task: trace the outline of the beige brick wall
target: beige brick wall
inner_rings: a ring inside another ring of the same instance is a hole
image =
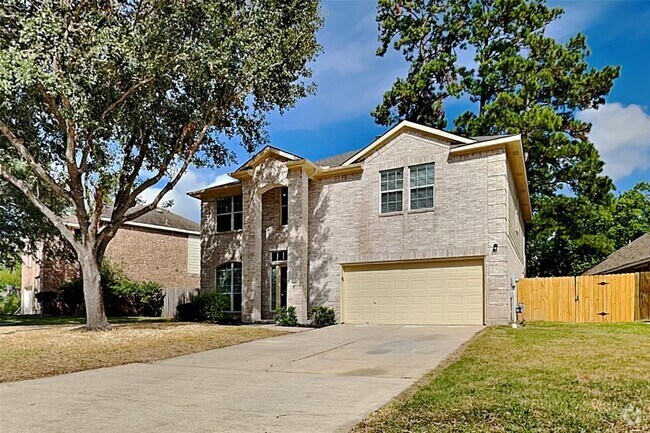
[[[200,286],[202,291],[213,290],[216,286],[216,277],[215,270],[219,265],[233,261],[242,262],[241,254],[242,238],[243,232],[240,230],[235,232],[223,233],[216,232],[216,200],[210,200],[201,202],[201,284]]]
[[[214,288],[214,272],[219,265],[231,261],[241,261],[243,272],[243,294],[242,317],[244,321],[268,320],[273,317],[270,307],[270,293],[269,282],[270,252],[274,250],[287,250],[289,265],[287,271],[287,302],[296,308],[299,319],[305,323],[307,316],[307,262],[301,258],[307,257],[307,235],[308,209],[307,194],[308,180],[303,170],[288,170],[283,160],[271,156],[254,169],[254,178],[242,183],[245,231],[225,233],[216,233],[216,199],[202,201],[202,273],[201,290],[210,290]],[[280,215],[281,197],[279,188],[284,186],[289,187],[289,220],[287,226],[281,227]]]
[[[275,188],[268,191],[262,195],[262,229],[263,233],[262,240],[262,288],[261,293],[262,297],[261,301],[262,307],[262,319],[268,320],[273,318],[274,313],[270,309],[270,291],[269,270],[271,266],[271,251],[280,250],[287,250],[288,246],[287,242],[288,238],[288,226],[281,226],[281,188]]]
[[[514,174],[508,165],[507,177],[508,183],[508,222],[507,245],[508,278],[511,285],[518,280],[525,277],[525,264],[526,260],[525,249],[525,227],[514,179]],[[513,311],[517,302],[516,292],[513,291],[511,301]],[[512,320],[517,320],[513,313]]]
[[[295,289],[289,289],[289,303],[301,306],[306,271],[309,289],[307,306],[328,305],[340,313],[340,264],[365,262],[439,258],[482,257],[485,264],[485,320],[487,324],[507,323],[511,314],[510,276],[523,273],[523,261],[512,264],[513,242],[523,243],[523,227],[516,241],[509,236],[509,228],[516,227],[508,217],[508,201],[514,193],[510,184],[505,149],[452,157],[444,144],[413,133],[404,133],[365,160],[362,173],[306,181],[306,174],[299,170],[289,171],[277,160],[266,161],[255,169],[254,179],[243,182],[245,231],[217,235],[215,231],[215,200],[202,202],[202,290],[214,287],[214,270],[219,264],[234,260],[244,262],[244,286],[250,286],[243,316],[249,318],[268,318],[268,282],[269,250],[288,248],[289,255],[289,285],[293,280]],[[435,162],[435,206],[433,210],[409,211],[409,165]],[[404,212],[380,216],[380,170],[404,167]],[[279,189],[268,189],[287,184],[290,190],[289,228],[279,228]]]
[[[329,305],[339,313],[340,303],[340,269],[342,263],[454,257],[484,257],[486,269],[486,323],[503,323],[508,321],[510,313],[506,250],[506,151],[498,150],[457,157],[450,157],[448,148],[430,139],[410,134],[403,134],[367,159],[362,174],[332,178],[310,183],[310,274],[310,305]],[[435,208],[428,211],[409,211],[385,216],[379,214],[380,192],[380,170],[404,167],[404,208],[408,210],[408,165],[435,162]],[[499,246],[496,254],[492,254],[492,247],[496,242]]]

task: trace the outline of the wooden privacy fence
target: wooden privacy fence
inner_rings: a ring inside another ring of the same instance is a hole
[[[650,272],[640,273],[567,277],[535,278],[527,278],[520,280],[517,284],[518,301],[524,303],[524,319],[530,321],[540,320],[584,323],[599,322],[629,322],[637,320],[650,320]]]
[[[199,289],[171,288],[162,288],[165,295],[161,317],[166,318],[173,318],[176,316],[177,306],[180,304],[189,302],[192,295],[193,296],[199,294]]]

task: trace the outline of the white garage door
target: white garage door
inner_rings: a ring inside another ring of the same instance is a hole
[[[479,325],[483,324],[483,268],[481,260],[465,260],[459,261],[404,262],[400,263],[354,265],[344,266],[342,272],[342,319],[345,323],[398,324],[464,324]]]

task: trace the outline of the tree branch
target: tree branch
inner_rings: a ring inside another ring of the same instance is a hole
[[[62,131],[65,131],[66,125],[64,117],[61,113],[56,105],[56,102],[52,96],[48,94],[44,86],[40,82],[37,87],[41,96],[52,113],[52,114],[56,119]]]
[[[114,235],[122,224],[126,222],[131,221],[155,209],[164,196],[171,190],[172,190],[186,171],[204,138],[209,130],[215,122],[216,116],[213,116],[204,126],[191,147],[186,156],[183,164],[176,175],[166,184],[156,196],[152,202],[132,213],[126,215],[126,211],[134,205],[137,197],[149,187],[155,185],[164,175],[167,169],[167,164],[165,163],[154,177],[150,178],[133,191],[119,208],[111,217],[111,222],[99,233],[98,237],[99,247],[100,251],[104,251],[108,242]],[[178,143],[182,145],[182,136]],[[180,152],[177,151],[170,154],[174,155]]]
[[[56,193],[74,205],[75,203],[74,199],[71,193],[59,185],[46,171],[41,165],[37,163],[33,156],[24,145],[24,140],[16,136],[11,130],[7,124],[0,120],[0,130],[12,145],[29,165],[33,172]]]
[[[17,178],[12,174],[0,163],[0,175],[17,188],[48,218],[59,231],[64,238],[76,249],[78,250],[80,247],[74,236],[74,232],[67,228],[63,220],[41,201],[31,190],[25,181]]]
[[[147,84],[153,80],[152,76],[149,78],[141,81],[136,84],[128,89],[115,101],[108,106],[102,113],[100,118],[105,120],[106,115],[127,99],[127,98],[141,87]]]

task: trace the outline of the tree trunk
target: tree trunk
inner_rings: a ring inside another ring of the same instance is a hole
[[[79,260],[81,267],[83,282],[83,287],[87,322],[86,327],[90,330],[105,330],[111,328],[105,313],[101,283],[101,275],[99,262],[95,254],[89,252],[80,254]]]

